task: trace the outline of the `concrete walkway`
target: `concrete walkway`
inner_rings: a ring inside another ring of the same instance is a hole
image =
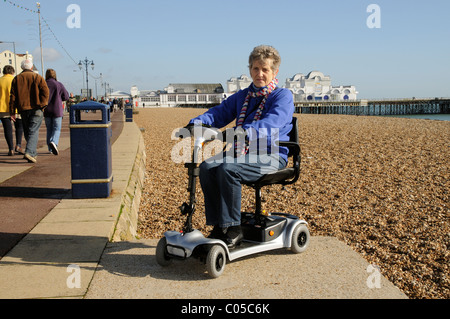
[[[216,279],[210,279],[203,264],[195,259],[184,261],[174,261],[173,265],[163,268],[157,264],[155,256],[157,240],[145,240],[111,243],[107,245],[94,277],[90,285],[86,298],[139,298],[162,299],[321,299],[329,298],[336,299],[402,299],[407,298],[402,292],[374,269],[358,254],[343,243],[332,237],[312,237],[308,250],[301,254],[294,254],[286,250],[279,250],[244,258],[227,264],[223,275]]]
[[[60,201],[22,240],[0,260],[0,298],[46,298],[83,297],[86,293],[90,282],[93,277],[98,263],[107,244],[114,236],[126,238],[129,231],[136,227],[127,215],[126,210],[137,210],[130,196],[135,197],[139,202],[140,197],[135,192],[143,178],[143,170],[145,170],[145,154],[142,135],[135,123],[124,123],[122,133],[112,146],[113,184],[113,189],[109,198],[99,199],[73,199],[68,196]],[[83,278],[79,286],[77,281],[72,285],[70,281],[70,275],[79,276]]]

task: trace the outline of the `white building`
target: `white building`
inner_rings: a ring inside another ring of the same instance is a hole
[[[240,90],[248,88],[252,84],[252,79],[246,75],[242,75],[239,77],[233,77],[227,80],[227,92],[224,92],[222,85],[217,83],[211,84],[192,84],[184,83],[170,84],[163,90],[155,90],[139,91],[137,87],[133,86],[130,91],[134,107],[172,107],[195,106],[208,107],[220,104],[224,99]],[[331,86],[331,78],[318,71],[312,71],[306,76],[300,73],[296,74],[291,78],[286,79],[285,88],[289,89],[293,94],[295,102],[308,101],[352,101],[357,99],[357,93],[355,86]]]
[[[330,76],[325,76],[322,72],[316,71],[312,71],[306,76],[300,73],[295,74],[292,78],[286,79],[285,88],[290,89],[294,96],[294,101],[298,102],[303,101],[343,101],[356,100],[358,92],[356,90],[355,86],[332,86]]]
[[[21,62],[27,59],[33,61],[33,56],[27,52],[24,54],[16,54],[14,57],[14,52],[13,52],[9,50],[6,50],[0,53],[0,74],[3,69],[4,66],[9,65],[13,66],[16,72],[16,74],[18,74],[22,72],[21,66]],[[37,71],[36,67],[33,64],[33,71]]]
[[[296,74],[291,79],[286,79],[285,88],[289,89],[293,93],[295,101],[337,101],[356,100],[358,92],[354,86],[332,86],[330,76],[326,76],[322,73],[318,71],[312,71],[306,76],[300,73]],[[236,93],[238,91],[247,88],[252,83],[252,79],[246,75],[241,75],[239,78],[233,77],[227,81],[228,94]]]
[[[125,99],[123,100],[131,99],[131,95],[125,92],[121,91],[113,91],[115,92],[108,93],[106,97],[104,98],[113,99]]]
[[[180,83],[176,84],[171,84],[163,90],[145,91],[139,91],[137,87],[133,86],[130,91],[131,95],[134,100],[134,105],[138,107],[164,107],[197,106],[212,106],[220,104],[225,97],[224,90],[221,84],[195,84]]]
[[[252,82],[252,79],[246,75],[241,75],[239,78],[233,77],[227,81],[227,93],[235,93],[239,91],[240,90],[248,88]]]

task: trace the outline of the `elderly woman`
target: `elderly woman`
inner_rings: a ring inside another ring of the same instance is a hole
[[[294,109],[292,93],[288,90],[277,86],[278,80],[276,79],[281,61],[280,55],[276,49],[270,46],[263,45],[255,48],[249,58],[249,70],[253,82],[247,89],[241,90],[225,100],[219,105],[210,109],[205,113],[191,120],[190,125],[201,123],[218,128],[224,127],[235,120],[235,130],[244,130],[246,134],[245,145],[236,145],[237,149],[234,157],[226,156],[220,156],[211,160],[204,161],[200,166],[200,181],[205,199],[206,224],[214,227],[209,237],[223,240],[232,249],[241,242],[243,238],[241,227],[241,183],[256,182],[263,174],[286,167],[288,150],[283,147],[275,147],[277,141],[289,141],[288,135],[292,128],[292,120]]]

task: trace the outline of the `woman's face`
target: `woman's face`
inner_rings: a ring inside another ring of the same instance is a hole
[[[278,69],[274,72],[272,69],[272,63],[273,63],[272,59],[266,59],[265,61],[261,60],[254,61],[250,69],[250,74],[252,78],[254,85],[259,88],[267,86],[278,74]]]

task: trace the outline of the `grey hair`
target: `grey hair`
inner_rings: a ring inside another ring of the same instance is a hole
[[[249,68],[251,69],[254,61],[260,60],[264,61],[267,59],[272,59],[273,63],[272,64],[272,70],[275,72],[279,67],[281,63],[281,58],[279,53],[274,47],[267,45],[261,45],[256,47],[255,47],[250,55],[249,60]]]
[[[21,68],[24,70],[32,70],[33,68],[33,62],[30,60],[25,60],[21,62]]]

